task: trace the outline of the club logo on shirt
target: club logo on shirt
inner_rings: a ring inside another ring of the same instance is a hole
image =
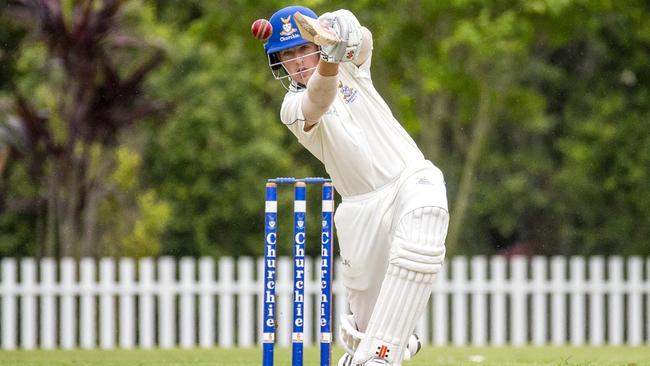
[[[433,185],[433,184],[428,178],[424,176],[419,176],[421,177],[417,177],[417,179],[416,184],[421,185]]]
[[[358,95],[358,91],[355,88],[344,85],[340,80],[338,86],[343,97],[345,103],[348,104],[352,103],[356,99]]]

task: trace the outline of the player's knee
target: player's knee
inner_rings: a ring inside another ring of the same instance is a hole
[[[438,207],[423,207],[410,212],[402,217],[396,229],[395,236],[391,249],[390,263],[406,269],[421,273],[436,274],[441,269],[445,255],[445,247],[444,242],[446,237],[449,219],[449,214],[445,209]]]
[[[390,263],[397,266],[414,272],[428,274],[435,274],[439,272],[443,264],[445,256],[445,248],[444,244],[437,245],[432,247],[426,247],[419,243],[411,243],[396,239],[391,250],[391,256]]]

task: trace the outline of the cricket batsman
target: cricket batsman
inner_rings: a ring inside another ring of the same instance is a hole
[[[338,361],[338,365],[384,365],[399,366],[419,350],[420,342],[412,333],[430,297],[432,284],[443,263],[449,218],[445,184],[442,172],[431,162],[426,160],[413,140],[393,115],[387,104],[373,86],[370,70],[373,46],[372,35],[350,11],[341,9],[318,16],[310,9],[300,6],[289,6],[278,11],[269,19],[273,30],[264,46],[272,73],[288,89],[281,107],[281,120],[305,148],[323,163],[342,199],[334,217],[338,237],[344,285],[346,289],[351,314],[342,316],[338,337],[348,352]]]

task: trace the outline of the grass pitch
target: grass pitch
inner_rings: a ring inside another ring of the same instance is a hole
[[[646,346],[642,347],[549,347],[499,348],[451,347],[439,348],[427,346],[412,361],[406,362],[404,366],[513,366],[536,365],[569,366],[641,366],[650,365],[650,348]],[[0,366],[18,365],[25,366],[60,366],[64,365],[121,366],[147,366],[151,365],[180,366],[261,366],[261,349],[256,348],[248,349],[168,350],[68,351],[0,351]],[[282,366],[290,365],[290,350],[277,348],[276,352],[275,365]],[[318,349],[308,347],[305,352],[305,366],[318,366]],[[334,349],[334,365],[342,353],[342,349]]]

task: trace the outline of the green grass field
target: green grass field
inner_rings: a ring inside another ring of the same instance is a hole
[[[495,348],[444,348],[426,347],[414,360],[407,362],[405,366],[454,366],[463,365],[486,366],[550,365],[557,366],[595,366],[614,365],[635,366],[650,365],[650,347],[583,347],[579,348],[559,347]],[[0,366],[18,365],[25,366],[58,366],[62,365],[133,366],[155,365],[202,366],[212,365],[245,366],[261,366],[261,350],[256,348],[252,349],[236,349],[186,350],[173,350],[95,351],[0,351]],[[290,349],[276,349],[276,366],[290,366]],[[305,358],[305,366],[318,366],[318,352],[316,348],[307,348]],[[334,353],[335,361],[341,354],[342,350],[336,349]]]

